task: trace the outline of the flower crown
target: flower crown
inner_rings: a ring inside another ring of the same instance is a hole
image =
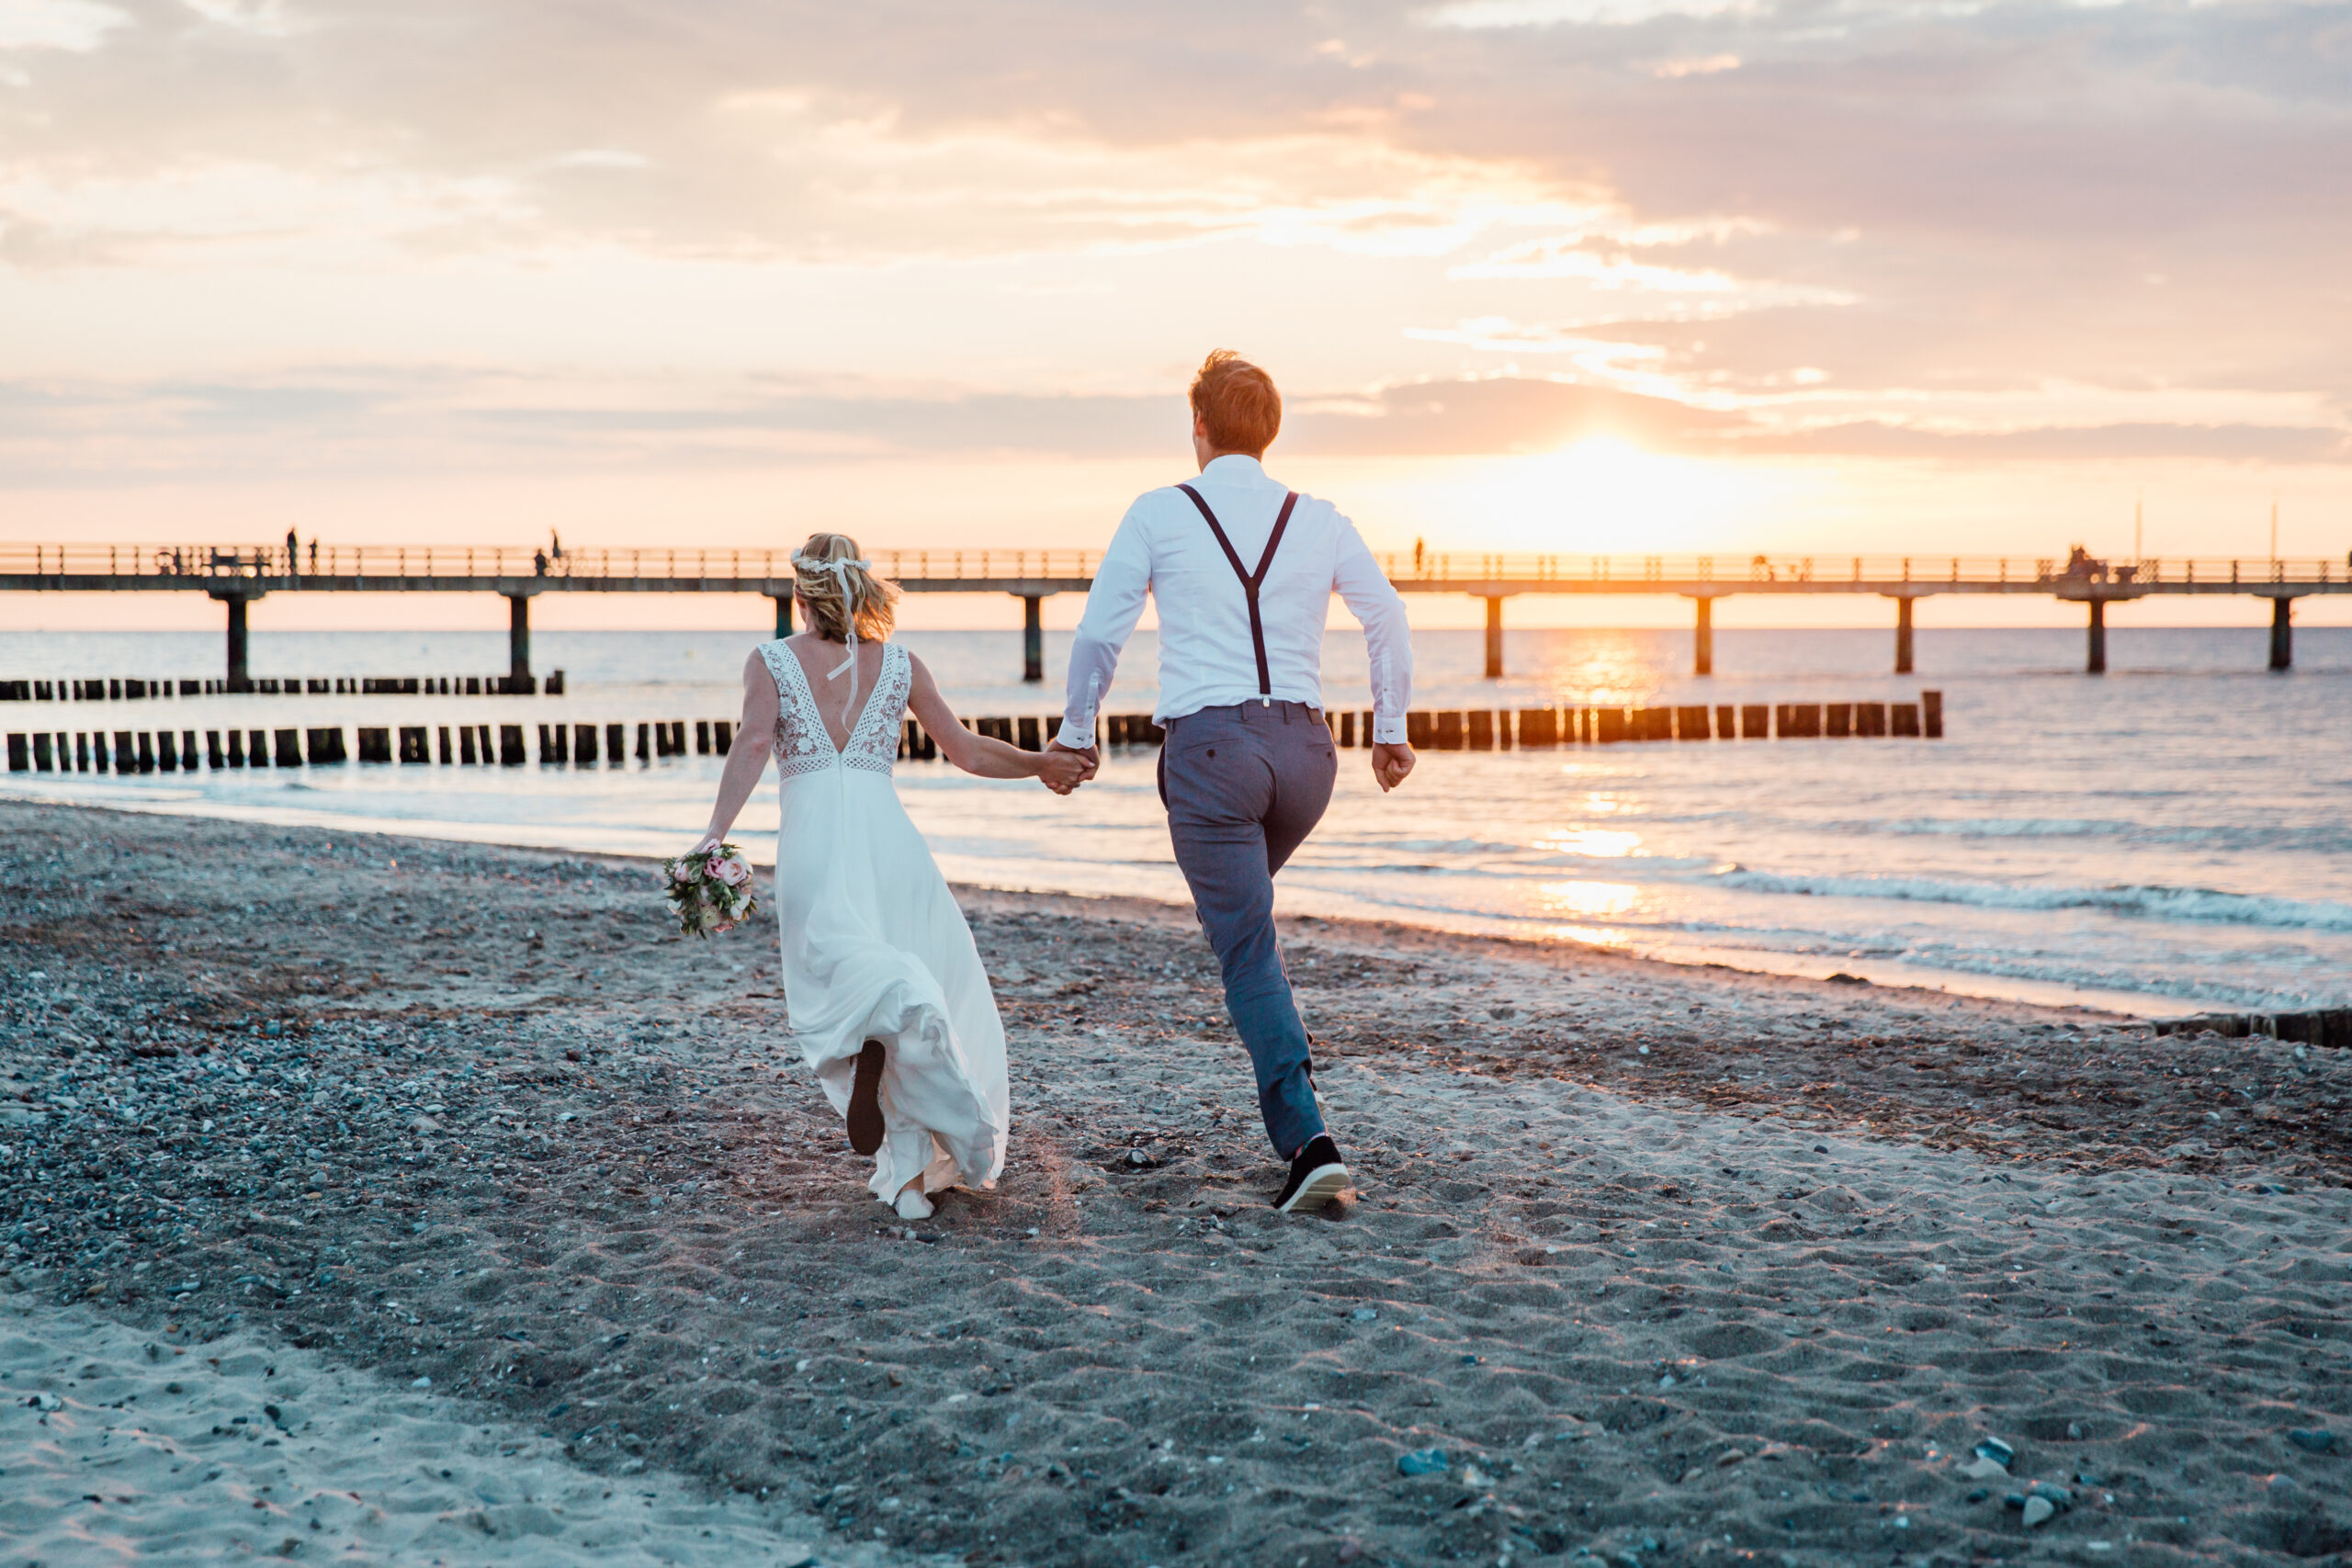
[[[847,572],[852,569],[871,570],[871,561],[862,558],[821,559],[796,553],[790,558],[796,569],[814,574],[831,573],[846,587]]]

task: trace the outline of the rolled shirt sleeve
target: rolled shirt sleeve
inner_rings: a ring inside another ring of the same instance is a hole
[[[1406,714],[1409,706],[1412,684],[1412,657],[1408,619],[1402,598],[1385,576],[1351,522],[1342,517],[1334,575],[1334,588],[1363,627],[1366,640],[1374,715],[1372,741],[1376,744],[1403,744],[1407,738]]]
[[[1096,717],[1102,699],[1111,688],[1120,657],[1142,614],[1150,583],[1149,550],[1137,506],[1129,508],[1095,572],[1069,657],[1064,718],[1057,739],[1063,747],[1082,751],[1096,745]]]

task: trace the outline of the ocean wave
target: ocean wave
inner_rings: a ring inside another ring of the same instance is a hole
[[[1825,830],[1860,835],[1996,840],[2073,839],[2128,840],[2132,846],[2193,845],[2200,848],[2247,851],[2288,849],[2300,852],[2341,853],[2352,848],[2352,835],[2327,830],[2316,834],[2308,823],[2147,823],[2105,818],[2020,818],[1953,817],[1849,820],[1821,824]],[[1792,821],[1790,828],[1808,831],[1814,825]]]
[[[1806,896],[1888,899],[2022,910],[2097,909],[2132,918],[2180,922],[2352,932],[2352,904],[2241,895],[2206,888],[2126,885],[2099,888],[2026,886],[1896,877],[1795,875],[1736,867],[1721,874],[1716,885],[1746,891]]]
[[[1851,828],[1895,835],[2003,838],[2076,837],[2112,836],[2141,831],[2132,825],[2109,820],[2064,818],[1917,818],[1879,822],[1849,824]]]

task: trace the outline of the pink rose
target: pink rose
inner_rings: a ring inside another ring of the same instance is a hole
[[[752,870],[740,857],[730,857],[725,860],[714,863],[711,868],[712,876],[730,887],[741,887],[751,879]]]
[[[689,884],[695,880],[697,874],[697,869],[691,857],[674,863],[671,874],[673,882],[682,885]]]

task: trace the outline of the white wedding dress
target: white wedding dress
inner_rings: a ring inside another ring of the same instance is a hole
[[[924,1194],[956,1185],[992,1187],[1003,1166],[1010,1115],[1005,1039],[993,996],[966,920],[892,785],[894,762],[912,677],[905,650],[885,642],[877,680],[844,746],[835,750],[798,658],[782,641],[759,648],[779,693],[780,716],[775,751],[779,778],[780,819],[775,897],[789,1025],[838,1113],[847,1114],[857,1055],[866,1040],[880,1040],[888,1051],[879,1100],[887,1132],[869,1187],[887,1203],[911,1182]]]

